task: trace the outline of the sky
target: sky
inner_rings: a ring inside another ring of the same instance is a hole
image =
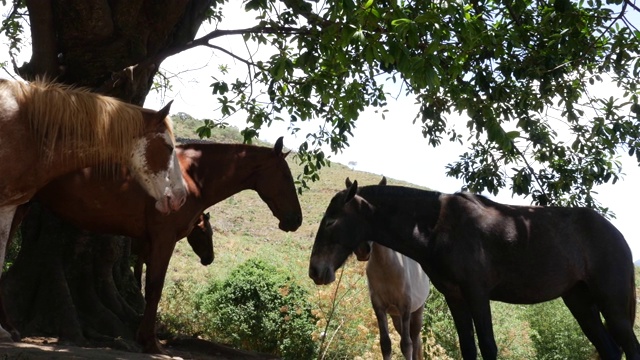
[[[366,109],[357,121],[349,147],[339,154],[331,154],[330,161],[347,165],[356,170],[382,175],[446,193],[453,193],[462,189],[464,181],[446,176],[446,165],[455,161],[467,150],[466,146],[445,141],[436,148],[432,147],[422,135],[420,125],[412,123],[420,107],[413,98],[402,97],[396,100],[389,98],[384,120],[381,113],[372,108]],[[173,83],[173,91],[163,95],[152,93],[147,97],[145,107],[158,108],[173,99],[172,113],[183,112],[200,119],[216,119],[221,116],[215,111],[216,104],[209,85],[215,81],[211,78],[221,76],[217,65],[226,64],[231,71],[246,72],[246,66],[221,53],[213,53],[208,48],[197,48],[169,58],[162,64],[162,69],[174,74],[180,74],[180,79]],[[614,185],[606,184],[596,188],[596,198],[617,216],[610,220],[624,235],[631,248],[634,260],[640,259],[640,229],[635,225],[638,221],[635,206],[640,203],[640,193],[636,190],[640,180],[640,169],[634,158],[621,154],[620,159],[623,165],[623,178]],[[272,126],[260,131],[260,138],[273,143],[280,136],[284,136],[285,147],[296,149],[307,133],[306,129],[314,131],[321,122],[310,123],[299,133],[298,137],[291,135],[287,129],[288,123],[274,122]],[[513,195],[508,188],[502,190],[497,196],[482,194],[498,202],[517,205],[531,205],[531,199]],[[227,36],[218,40],[216,44],[227,49],[239,49],[239,54],[246,53],[245,45],[240,36]],[[248,19],[247,24],[252,23],[243,12],[232,13],[226,12],[225,17],[234,19],[234,24],[228,28],[223,24],[220,29],[243,28],[242,19]],[[244,114],[237,114],[224,120],[241,129],[246,126]],[[592,92],[614,93],[613,87],[600,84]],[[463,116],[453,120],[458,131],[463,130],[467,121]],[[200,35],[212,30],[206,27],[200,30]],[[343,187],[341,183],[336,185],[336,192]],[[238,11],[239,7],[234,7],[228,11]]]

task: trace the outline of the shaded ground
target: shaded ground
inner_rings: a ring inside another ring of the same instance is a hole
[[[0,343],[0,360],[8,360],[55,359],[67,360],[71,359],[112,360],[124,359],[131,360],[169,359],[220,360],[271,360],[276,358],[267,355],[241,351],[203,340],[195,339],[178,339],[162,342],[170,355],[155,355],[129,352],[106,347],[83,347],[59,344],[55,338],[30,337],[24,338],[21,342],[9,343]]]

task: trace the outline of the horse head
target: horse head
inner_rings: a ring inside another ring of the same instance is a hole
[[[178,210],[184,204],[187,194],[186,185],[182,175],[175,149],[175,143],[170,120],[168,115],[171,104],[170,103],[159,111],[142,111],[145,127],[144,136],[136,141],[131,154],[131,164],[132,172],[140,184],[156,201],[155,208],[163,214]]]
[[[210,222],[210,217],[209,213],[204,213],[199,216],[197,223],[187,237],[188,242],[196,254],[200,257],[202,265],[208,265],[212,263],[215,257],[213,245],[213,231]]]
[[[357,181],[351,182],[347,179],[348,188],[336,194],[332,199],[320,223],[312,250],[309,269],[309,275],[317,285],[328,284],[335,280],[335,271],[342,266],[350,254],[356,250],[360,245],[373,237],[368,220],[373,213],[373,206],[357,195],[358,187]]]
[[[372,241],[364,241],[358,245],[354,251],[354,255],[355,255],[358,261],[368,261],[370,257],[372,249]],[[345,180],[345,184],[347,189],[353,185],[351,181],[348,176]],[[379,183],[379,185],[386,185],[388,180],[384,176]]]
[[[253,187],[260,197],[268,206],[274,215],[280,220],[279,224],[279,228],[284,231],[294,231],[298,229],[302,222],[302,212],[294,182],[290,169],[285,159],[290,152],[283,153],[283,139],[281,136],[276,142],[272,153],[267,161],[260,167],[259,174],[255,178],[256,183]]]

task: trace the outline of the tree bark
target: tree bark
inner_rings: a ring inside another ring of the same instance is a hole
[[[125,237],[94,234],[80,230],[59,220],[35,203],[23,222],[21,251],[12,266],[5,274],[0,288],[9,318],[23,336],[44,334],[80,344],[90,340],[104,340],[123,344],[126,349],[136,349],[133,339],[144,305],[144,300],[132,274],[129,257],[131,240]],[[138,105],[143,104],[161,62],[193,40],[199,27],[205,18],[212,1],[164,0],[149,1],[137,0],[63,0],[54,1],[27,0],[33,41],[33,55],[29,62],[18,69],[21,76],[26,79],[45,77],[59,82],[87,87]]]

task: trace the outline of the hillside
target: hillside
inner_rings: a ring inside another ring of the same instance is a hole
[[[260,259],[278,268],[292,278],[294,283],[305,289],[317,320],[316,329],[311,336],[316,339],[325,334],[331,335],[323,345],[328,359],[357,358],[363,360],[380,358],[376,321],[369,300],[363,265],[351,258],[347,263],[339,281],[329,286],[315,286],[307,274],[308,261],[318,224],[331,197],[343,188],[346,176],[364,185],[379,183],[381,175],[355,171],[341,164],[335,163],[321,170],[319,181],[308,184],[309,188],[299,196],[304,218],[301,226],[295,233],[286,233],[279,230],[275,219],[266,205],[255,192],[246,191],[225,200],[209,209],[214,234],[215,262],[209,266],[203,267],[185,240],[179,242],[172,258],[160,307],[160,331],[164,338],[177,339],[168,348],[173,355],[186,359],[266,359],[256,353],[233,351],[208,335],[197,296],[207,287],[228,278],[232,271],[249,259]],[[582,334],[560,300],[545,305],[521,306],[492,303],[496,339],[500,349],[499,358],[506,359],[536,358],[535,342],[541,338],[530,318],[550,319],[542,325],[556,337],[547,340],[562,347],[566,343],[582,346],[580,355],[571,358],[591,359],[593,351]],[[456,337],[448,311],[437,291],[433,290],[425,313],[428,320],[425,347],[431,359],[444,359],[457,358],[456,354],[448,351],[456,348]],[[115,350],[67,348],[41,343],[37,353],[44,358],[56,358],[50,351],[67,351],[76,358],[93,358],[97,354],[107,352],[107,358],[129,358],[150,359],[159,357],[108,352]],[[176,135],[180,137],[194,137],[194,129],[202,123],[182,113],[174,117]],[[214,129],[212,136],[214,141],[239,143],[243,140],[236,128]],[[294,178],[303,171],[292,154],[288,159]],[[39,358],[23,346],[22,352],[11,359]],[[394,358],[401,358],[396,332],[392,335]],[[389,184],[414,186],[405,182],[388,178]],[[0,343],[0,354],[7,349]],[[567,347],[565,351],[574,351],[574,347]],[[564,358],[557,354],[554,358]]]
[[[278,230],[276,219],[272,217],[268,208],[254,192],[243,192],[211,208],[211,220],[214,230],[216,258],[215,263],[208,267],[200,266],[186,243],[182,242],[175,252],[171,265],[170,282],[167,286],[163,304],[168,308],[176,309],[169,299],[180,298],[180,289],[189,288],[188,284],[194,281],[200,284],[225,279],[234,268],[248,259],[260,258],[280,268],[287,269],[299,284],[308,290],[311,300],[317,308],[318,325],[326,325],[332,304],[332,299],[337,298],[337,317],[334,321],[333,354],[356,354],[363,359],[376,359],[380,357],[376,322],[369,301],[363,264],[352,259],[346,264],[342,284],[316,287],[307,275],[308,261],[318,224],[331,197],[343,188],[346,176],[364,185],[379,183],[381,175],[355,171],[341,164],[334,163],[329,167],[321,169],[319,182],[309,183],[310,189],[304,191],[300,197],[304,218],[302,226],[294,233],[285,233]],[[593,350],[560,299],[553,302],[528,307],[510,305],[496,302],[492,303],[495,330],[501,359],[535,358],[534,342],[538,339],[548,339],[562,347],[563,341],[583,347],[575,350],[566,347],[564,351],[580,351],[575,357],[589,359]],[[433,319],[433,331],[446,334],[452,342],[451,346],[455,348],[457,339],[453,328],[446,324],[451,321],[447,308],[438,308],[439,303],[432,303],[433,308],[443,312]],[[548,331],[555,332],[564,329],[553,337],[538,336],[530,321],[536,317],[550,316],[551,323],[533,325],[547,327]],[[295,157],[289,157],[289,162],[294,178],[303,170],[296,164]],[[446,359],[439,348],[439,344],[432,344],[432,358]],[[388,179],[389,183],[395,185],[416,186],[396,179]],[[395,357],[401,356],[398,350],[397,334],[394,340]],[[639,328],[636,320],[636,334]]]

